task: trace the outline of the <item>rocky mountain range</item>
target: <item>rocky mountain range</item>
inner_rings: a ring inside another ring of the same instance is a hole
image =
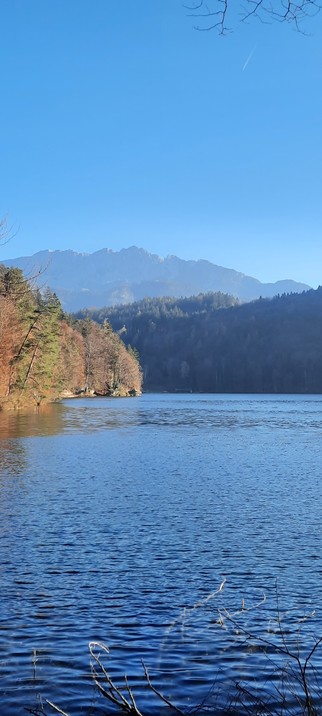
[[[65,311],[72,312],[84,308],[98,307],[129,303],[147,297],[170,296],[174,297],[189,296],[212,291],[221,291],[232,295],[243,301],[249,301],[261,297],[272,297],[278,294],[293,292],[297,293],[309,289],[308,285],[289,280],[281,280],[274,283],[262,283],[258,280],[235,270],[222,267],[205,260],[184,260],[172,255],[163,258],[135,246],[117,251],[103,249],[90,254],[78,253],[70,250],[56,251],[44,250],[33,255],[2,261],[5,265],[22,269],[26,276],[35,280],[41,288],[49,287],[57,294]]]

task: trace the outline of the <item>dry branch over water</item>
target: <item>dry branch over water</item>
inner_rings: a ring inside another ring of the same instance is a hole
[[[126,714],[130,716],[150,716],[151,711],[147,705],[146,693],[150,693],[164,714],[187,716],[258,716],[317,716],[321,713],[322,701],[322,691],[319,684],[319,675],[315,657],[322,643],[322,638],[302,632],[303,624],[312,622],[315,612],[294,617],[290,625],[290,613],[281,614],[278,594],[276,590],[275,616],[266,622],[260,610],[267,604],[266,594],[262,594],[257,600],[247,606],[246,599],[242,599],[240,608],[231,611],[221,605],[216,604],[216,600],[224,590],[226,580],[223,580],[217,589],[190,607],[182,610],[177,620],[167,627],[165,640],[176,627],[184,630],[185,622],[201,609],[211,610],[212,622],[229,637],[231,647],[242,649],[245,659],[249,656],[258,655],[258,666],[255,679],[242,678],[241,674],[231,677],[229,691],[219,697],[220,679],[216,679],[216,667],[214,663],[214,683],[201,703],[191,707],[176,703],[158,687],[153,670],[142,661],[142,681],[134,686],[126,673],[122,681],[114,679],[106,662],[111,657],[109,648],[104,642],[92,641],[89,645],[91,674],[95,686],[110,706],[105,714]],[[37,716],[43,714],[49,716],[48,708],[65,716],[69,716],[61,707],[48,700],[41,700],[36,708],[27,710]],[[252,628],[249,622],[256,615],[256,627]]]

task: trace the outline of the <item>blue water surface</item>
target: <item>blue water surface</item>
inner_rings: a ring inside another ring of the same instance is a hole
[[[285,637],[290,650],[304,656],[322,633],[322,482],[321,477],[322,397],[314,396],[164,395],[124,399],[77,399],[43,408],[37,413],[0,414],[0,694],[4,716],[18,716],[48,698],[69,714],[106,714],[111,708],[92,683],[88,645],[90,641],[104,642],[111,650],[106,665],[118,684],[126,672],[144,714],[160,714],[160,702],[146,686],[141,659],[147,665],[153,683],[184,711],[204,701],[216,714],[233,695],[237,680],[275,698],[278,677],[274,665],[282,660],[276,649]],[[322,663],[318,648],[313,656],[318,675]]]

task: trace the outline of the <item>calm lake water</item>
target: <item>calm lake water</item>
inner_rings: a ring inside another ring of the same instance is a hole
[[[215,714],[234,692],[234,682],[243,680],[251,689],[262,690],[273,699],[279,677],[274,667],[286,658],[274,653],[274,645],[282,644],[276,617],[279,611],[288,647],[307,654],[315,638],[322,635],[322,461],[322,398],[318,396],[148,395],[131,399],[92,399],[68,401],[42,409],[38,414],[0,415],[0,692],[3,716],[17,716],[38,705],[40,697],[50,699],[69,714],[104,715],[111,709],[93,685],[90,675],[88,643],[96,639],[110,647],[109,672],[118,684],[126,672],[143,711],[153,715],[167,709],[145,688],[141,660],[147,664],[153,683],[184,710],[206,700]],[[269,641],[255,644],[245,637],[244,629]],[[322,666],[322,649],[313,656],[318,675]],[[225,578],[224,588],[216,593]]]

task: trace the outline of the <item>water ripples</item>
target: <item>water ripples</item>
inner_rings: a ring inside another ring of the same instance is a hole
[[[34,703],[38,693],[54,701],[73,716],[82,713],[104,714],[107,709],[90,682],[88,641],[104,641],[110,648],[111,675],[119,680],[127,672],[151,714],[160,712],[156,701],[150,701],[144,686],[141,659],[147,663],[155,684],[181,706],[191,706],[206,697],[219,708],[242,675],[254,688],[272,681],[272,695],[275,677],[268,669],[267,655],[260,645],[245,648],[245,638],[226,622],[220,624],[218,608],[236,612],[243,625],[258,634],[267,633],[273,645],[276,637],[276,580],[288,640],[299,628],[306,649],[322,630],[319,608],[321,601],[322,550],[320,531],[322,503],[321,451],[322,402],[319,397],[219,396],[148,396],[126,400],[97,399],[68,401],[27,417],[0,416],[0,654],[1,696],[7,716],[16,716]],[[222,593],[210,597],[225,577],[227,581]],[[250,610],[261,601],[263,592],[267,594],[266,602]]]

